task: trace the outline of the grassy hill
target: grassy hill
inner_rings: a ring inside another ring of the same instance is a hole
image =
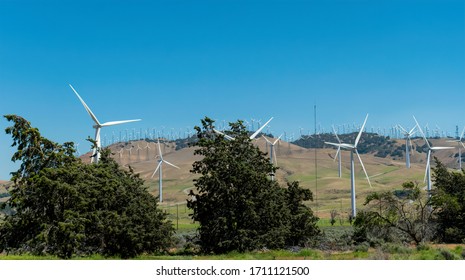
[[[315,149],[302,147],[295,144],[282,141],[275,146],[277,160],[279,169],[276,178],[284,187],[287,181],[300,181],[301,186],[310,189],[314,194],[314,201],[309,204],[320,217],[329,217],[331,209],[338,211],[342,217],[347,216],[350,211],[350,152],[342,150],[342,179],[337,176],[337,163],[334,159],[336,149],[326,146],[316,149],[317,167],[318,177],[315,181]],[[412,165],[410,169],[405,168],[404,150],[405,140],[393,140],[372,135],[366,139],[365,133],[360,144],[361,155],[373,187],[369,186],[359,162],[355,162],[356,174],[356,191],[358,208],[362,207],[366,195],[374,191],[381,191],[401,189],[401,184],[406,181],[415,181],[424,186],[423,180],[425,169],[426,154],[423,149],[425,145],[424,140],[419,138],[412,140],[415,150],[411,158]],[[180,169],[165,165],[163,172],[164,201],[162,205],[171,205],[179,203],[185,203],[189,189],[193,187],[193,180],[197,177],[190,172],[193,161],[201,159],[193,154],[194,148],[186,146],[186,141],[161,141],[162,154],[166,160],[180,167]],[[154,195],[158,195],[158,174],[150,178],[158,163],[158,150],[156,142],[152,141],[141,140],[122,143],[118,143],[110,146],[115,160],[125,167],[131,166],[145,180],[150,192]],[[451,168],[457,168],[457,149],[439,151],[434,153],[441,161]],[[401,150],[402,154],[388,155],[381,157],[377,154],[380,149],[372,148],[379,144],[383,148],[390,147],[392,151]],[[257,138],[254,143],[263,151],[270,149],[263,138]],[[444,139],[430,139],[432,146],[452,146]],[[341,140],[351,142],[354,135],[341,136]],[[89,161],[90,153],[82,156],[84,160]],[[176,143],[182,143],[182,148],[177,147]],[[338,141],[334,139],[329,141]]]

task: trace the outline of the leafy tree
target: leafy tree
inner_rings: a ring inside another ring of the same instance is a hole
[[[412,241],[418,244],[430,240],[434,234],[435,230],[434,215],[435,209],[431,207],[431,199],[426,193],[421,191],[417,184],[411,182],[407,182],[402,185],[403,189],[403,196],[397,196],[391,191],[379,193],[375,192],[367,196],[365,204],[368,209],[358,214],[354,222],[355,230],[355,234],[357,241],[381,239],[389,241]]]
[[[437,211],[437,220],[438,226],[437,235],[437,239],[442,242],[457,243],[461,243],[465,242],[465,174],[463,170],[460,172],[448,171],[445,165],[436,158],[435,157],[436,165],[433,169],[432,175],[435,188],[433,192],[433,203]]]
[[[313,201],[313,195],[310,190],[301,188],[296,180],[295,181],[291,183],[287,183],[288,187],[286,190],[287,202],[287,207],[290,211],[290,233],[287,242],[288,245],[308,245],[309,242],[314,241],[314,237],[320,235],[320,231],[316,226],[318,219],[317,217],[313,215],[313,211],[307,206],[303,204],[303,201]]]
[[[202,160],[194,162],[191,172],[202,175],[193,181],[198,193],[191,191],[187,206],[193,210],[192,219],[200,223],[198,231],[200,245],[204,253],[223,253],[235,250],[242,252],[262,248],[282,248],[289,243],[300,243],[318,232],[315,225],[316,219],[311,211],[300,203],[311,197],[311,192],[300,189],[296,183],[290,185],[288,189],[281,188],[276,181],[271,181],[268,175],[275,172],[276,168],[271,164],[264,153],[254,146],[242,122],[230,123],[231,130],[226,133],[234,137],[234,140],[227,140],[222,136],[214,132],[214,121],[206,117],[202,122],[202,128],[196,127],[198,142],[194,145],[198,147],[194,154],[203,156]]]
[[[120,169],[118,165],[110,156],[110,150],[103,150],[101,160],[98,164],[89,165],[74,157],[74,148],[72,143],[58,144],[42,137],[37,128],[33,128],[28,121],[18,116],[8,115],[7,120],[14,122],[14,126],[6,128],[6,132],[13,136],[13,146],[19,146],[12,158],[13,162],[19,159],[22,163],[18,171],[12,173],[14,184],[10,191],[11,197],[2,207],[12,207],[13,213],[4,217],[4,221],[0,225],[0,251],[27,252],[34,254],[52,254],[64,258],[70,258],[73,254],[84,255],[99,253],[108,256],[119,256],[127,258],[146,252],[152,253],[166,250],[170,244],[173,228],[170,222],[166,221],[166,215],[158,209],[156,200],[143,186],[143,180],[131,170],[127,171]]]

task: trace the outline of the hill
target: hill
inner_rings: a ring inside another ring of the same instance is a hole
[[[336,210],[343,216],[347,216],[350,209],[350,152],[342,150],[342,179],[337,176],[337,163],[334,159],[336,149],[325,145],[320,148],[307,148],[291,143],[281,141],[276,144],[275,149],[279,169],[275,178],[284,186],[287,181],[299,180],[302,186],[311,189],[316,200],[309,205],[323,217],[328,217],[331,210]],[[423,185],[426,155],[423,149],[425,145],[424,140],[419,138],[412,140],[414,150],[411,159],[412,166],[409,170],[405,168],[405,140],[396,140],[378,137],[372,134],[366,139],[365,134],[360,143],[361,156],[371,180],[372,188],[369,187],[362,169],[358,161],[355,163],[356,173],[356,182],[357,204],[361,207],[367,194],[376,191],[380,191],[400,189],[403,182],[411,180]],[[173,141],[161,140],[161,147],[164,158],[181,168],[177,169],[167,166],[163,170],[164,205],[170,205],[180,203],[185,203],[189,189],[193,187],[193,180],[197,176],[190,173],[192,163],[200,158],[193,155],[194,148],[186,146],[186,141],[182,141],[183,148],[178,148],[179,141]],[[113,144],[110,148],[116,161],[127,168],[130,166],[145,179],[150,192],[158,196],[158,174],[151,178],[152,174],[158,163],[158,148],[155,141],[140,140]],[[443,163],[452,168],[457,168],[457,149],[439,151],[434,153]],[[403,152],[390,153],[383,157],[379,157],[379,149],[376,149],[378,142],[381,147]],[[432,146],[452,146],[444,139],[430,139]],[[259,138],[254,141],[263,152],[270,148],[263,138]],[[353,135],[341,136],[342,141],[353,141]],[[315,180],[315,155],[317,160],[317,180]],[[90,154],[82,155],[83,159],[89,162]]]

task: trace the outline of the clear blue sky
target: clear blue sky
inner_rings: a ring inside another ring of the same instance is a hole
[[[218,120],[259,119],[264,121],[273,115],[270,129],[275,135],[285,131],[299,135],[299,128],[313,131],[313,105],[317,103],[319,124],[327,129],[333,124],[361,123],[366,113],[371,113],[366,127],[389,127],[398,123],[406,127],[413,126],[413,113],[420,122],[455,132],[455,125],[465,126],[465,2],[450,0],[380,0],[236,1],[42,1],[0,0],[0,113],[21,115],[31,121],[45,136],[57,142],[72,141],[79,142],[81,151],[85,150],[87,136],[93,136],[92,122],[67,83],[72,84],[102,122],[142,117],[143,122],[104,129],[102,135],[134,128],[178,129],[196,126],[205,115]],[[13,167],[10,161],[12,151],[10,137],[1,132],[0,137],[0,179],[8,179]],[[0,125],[2,131],[9,125],[3,118]]]

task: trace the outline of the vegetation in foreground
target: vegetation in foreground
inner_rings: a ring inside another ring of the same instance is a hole
[[[73,143],[57,144],[41,136],[38,129],[31,127],[30,123],[21,117],[10,115],[6,119],[15,123],[5,131],[13,136],[13,144],[18,147],[11,160],[23,162],[18,170],[12,174],[13,185],[10,191],[11,198],[1,206],[10,210],[0,223],[0,252],[17,254],[50,255],[67,258],[97,254],[127,258],[134,257],[143,253],[154,253],[167,251],[171,244],[171,237],[174,230],[170,221],[166,220],[166,214],[157,208],[156,198],[149,194],[143,186],[143,180],[131,171],[125,171],[110,157],[108,151],[103,151],[100,163],[91,165],[85,164],[74,156]]]

